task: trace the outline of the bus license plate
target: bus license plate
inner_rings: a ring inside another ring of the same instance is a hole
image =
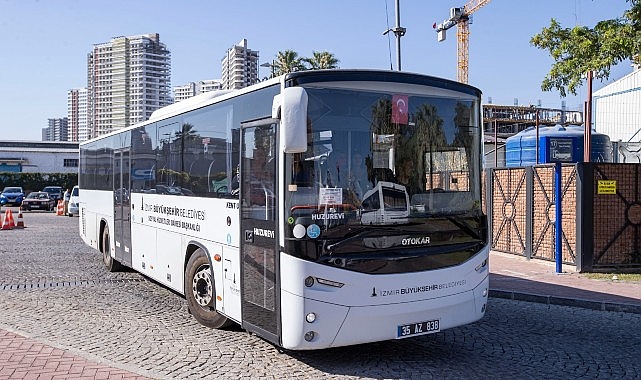
[[[397,329],[397,338],[402,338],[417,335],[436,332],[440,331],[440,320],[436,319],[436,320],[425,321],[421,322],[413,323],[403,325],[399,325]]]

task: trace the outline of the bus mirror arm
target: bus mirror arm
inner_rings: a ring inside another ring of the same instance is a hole
[[[282,151],[286,153],[304,153],[307,149],[307,109],[308,97],[306,91],[301,87],[287,87],[282,90],[282,92],[274,97],[272,108],[272,118],[280,119],[280,142]]]

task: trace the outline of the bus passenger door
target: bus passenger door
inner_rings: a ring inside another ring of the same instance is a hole
[[[130,153],[129,149],[115,150],[114,162],[114,222],[115,259],[119,262],[130,267],[132,263],[130,216],[131,212],[130,203]]]
[[[272,342],[279,343],[280,335],[280,286],[278,254],[277,207],[277,157],[278,153],[276,133],[277,119],[264,119],[257,121],[241,124],[240,198],[240,229],[241,288],[242,327],[249,331],[254,331]]]

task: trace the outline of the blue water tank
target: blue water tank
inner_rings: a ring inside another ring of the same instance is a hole
[[[538,162],[543,163],[561,162],[566,163],[579,162],[583,161],[584,130],[582,126],[565,126],[557,125],[552,127],[539,127]],[[536,165],[536,127],[530,127],[506,139],[506,167]],[[604,134],[592,131],[591,136],[591,162],[613,162],[613,149],[609,137]]]

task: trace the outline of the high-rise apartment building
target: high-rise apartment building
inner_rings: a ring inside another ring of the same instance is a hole
[[[68,141],[68,117],[62,118],[52,118],[48,119],[48,127],[42,129],[42,141]]]
[[[173,87],[174,99],[174,103],[181,101],[202,93],[218,90],[222,90],[222,84],[221,80],[203,80],[196,82],[191,82],[187,84],[180,86]]]
[[[222,60],[222,85],[223,89],[238,89],[246,87],[253,84],[258,83],[259,79],[258,72],[259,52],[247,49],[247,39],[242,39],[238,44],[229,49],[226,55]]]
[[[89,127],[94,137],[147,120],[153,111],[172,103],[170,84],[171,59],[169,51],[159,38],[159,33],[125,37],[115,37],[109,42],[94,45],[93,50],[88,55],[88,73],[87,78]]]
[[[87,91],[86,87],[79,89],[73,89],[69,90],[67,95],[68,123],[68,141],[77,142],[85,141],[91,138],[91,132],[88,123],[88,114]]]

